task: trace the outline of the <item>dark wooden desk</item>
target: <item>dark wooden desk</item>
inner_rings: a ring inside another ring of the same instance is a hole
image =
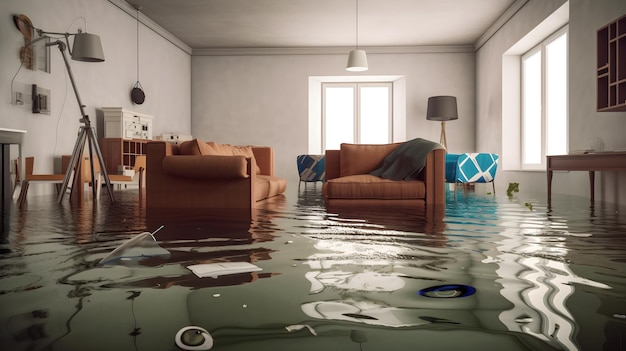
[[[626,152],[605,152],[601,153],[593,153],[569,155],[561,155],[547,156],[547,182],[548,204],[551,204],[551,187],[553,171],[559,170],[572,171],[588,171],[590,183],[590,199],[593,204],[594,200],[595,171],[613,171],[626,170]]]

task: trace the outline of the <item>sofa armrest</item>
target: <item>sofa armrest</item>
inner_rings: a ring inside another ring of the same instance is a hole
[[[241,178],[248,178],[248,162],[252,162],[252,159],[241,156],[224,156],[208,155],[204,156],[194,155],[178,155],[176,156],[167,156],[163,158],[162,165],[164,173],[167,175],[187,178],[202,179],[218,179]]]
[[[428,154],[425,166],[422,173],[426,187],[426,203],[429,205],[433,205],[437,206],[441,205],[445,205],[445,161],[446,149],[435,149]]]
[[[256,161],[256,165],[259,167],[261,175],[274,176],[274,156],[272,147],[264,146],[252,146],[252,150]]]
[[[325,176],[326,180],[332,179],[340,177],[341,170],[340,165],[340,150],[325,150]]]

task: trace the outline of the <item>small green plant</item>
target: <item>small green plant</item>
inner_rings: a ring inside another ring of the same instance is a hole
[[[525,202],[525,206],[531,211],[533,211],[533,205],[531,203],[527,202]]]
[[[516,193],[519,192],[519,183],[509,183],[509,185],[507,191],[507,195],[508,197],[512,197],[514,192]]]

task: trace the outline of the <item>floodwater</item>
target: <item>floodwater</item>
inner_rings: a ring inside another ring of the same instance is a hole
[[[271,201],[248,216],[227,212],[149,211],[135,189],[116,191],[117,202],[112,203],[104,194],[99,202],[55,204],[53,197],[33,197],[21,211],[14,206],[3,217],[0,250],[0,350],[179,350],[175,337],[182,328],[192,325],[207,330],[198,343],[216,350],[588,350],[626,350],[626,212],[618,207],[598,204],[591,208],[586,198],[554,195],[552,208],[546,208],[544,197],[518,193],[511,196],[464,190],[449,191],[443,218],[432,218],[413,208],[326,208],[321,198],[321,185],[307,184]],[[216,267],[222,269],[201,277],[193,273],[189,266]],[[138,242],[119,248],[133,238]],[[156,234],[139,236],[145,231]]]

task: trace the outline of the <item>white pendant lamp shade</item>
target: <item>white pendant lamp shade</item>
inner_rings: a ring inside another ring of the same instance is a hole
[[[363,71],[368,71],[368,64],[365,50],[352,50],[349,54],[348,63],[346,69],[348,71],[358,72]]]

